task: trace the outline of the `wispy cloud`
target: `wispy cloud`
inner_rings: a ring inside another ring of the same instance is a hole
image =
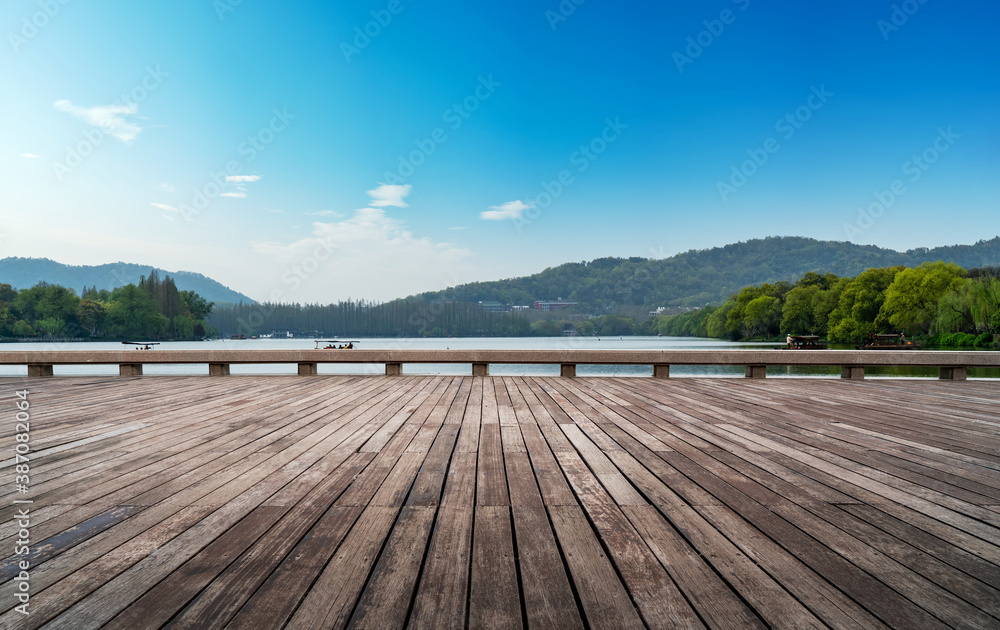
[[[373,207],[384,207],[388,206],[403,207],[408,207],[408,204],[402,200],[409,195],[412,187],[409,185],[391,185],[381,184],[375,189],[366,192],[372,199],[368,204]]]
[[[172,206],[165,204],[154,202],[150,202],[150,205],[162,210],[179,213],[180,210]]]
[[[516,219],[522,217],[524,211],[532,207],[534,204],[526,204],[519,200],[507,202],[498,206],[491,206],[491,210],[481,212],[480,215],[483,220],[489,220],[500,221],[510,219]]]
[[[20,156],[25,158],[34,159],[38,159],[42,157],[39,155],[34,154],[30,153],[21,153]]]
[[[68,100],[59,100],[54,103],[55,109],[69,114],[85,122],[126,143],[131,143],[142,130],[140,126],[126,119],[127,116],[134,116],[139,112],[137,103],[97,106],[88,108],[74,105]]]
[[[172,193],[176,190],[174,185],[167,183],[159,183],[154,186],[155,189],[165,192]]]
[[[456,268],[467,274],[473,273],[468,262],[472,251],[449,242],[437,242],[427,237],[414,236],[408,222],[388,216],[382,207],[368,207],[358,209],[338,221],[314,222],[309,236],[291,242],[257,241],[250,243],[252,250],[283,266],[297,267],[312,258],[317,270],[301,281],[289,281],[287,273],[281,280],[296,290],[294,299],[328,302],[337,294],[376,299],[388,299],[438,287],[453,285],[464,279],[455,279]],[[316,211],[313,216],[326,216],[327,211]]]
[[[242,191],[234,191],[230,192],[221,193],[222,198],[223,197],[238,198],[242,199],[247,197],[246,192]]]
[[[226,176],[225,181],[232,183],[250,183],[259,181],[262,177],[259,175],[233,175],[229,176]]]

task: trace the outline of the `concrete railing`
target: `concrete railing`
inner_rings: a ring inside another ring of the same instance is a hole
[[[209,364],[209,375],[229,375],[231,364],[297,364],[300,375],[315,375],[318,363],[385,364],[385,375],[401,375],[403,363],[459,363],[472,365],[472,375],[488,376],[490,364],[541,364],[560,365],[560,376],[573,377],[579,364],[652,365],[654,378],[669,378],[671,365],[714,365],[744,366],[748,378],[765,378],[766,366],[840,366],[842,378],[863,379],[866,367],[882,366],[937,367],[941,379],[964,380],[970,367],[1000,367],[1000,351],[973,352],[904,350],[517,350],[418,350],[414,349],[288,350],[209,350],[116,350],[0,351],[0,365],[27,365],[29,376],[52,376],[54,365],[84,365],[117,364],[122,376],[142,375],[143,364]]]

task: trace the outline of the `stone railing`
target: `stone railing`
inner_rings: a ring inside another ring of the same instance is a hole
[[[231,364],[296,364],[300,375],[315,375],[318,363],[365,364],[385,364],[385,375],[401,375],[403,363],[471,364],[473,376],[489,375],[489,364],[539,364],[560,365],[560,376],[576,377],[576,366],[582,364],[623,365],[652,365],[654,378],[669,378],[671,365],[719,365],[744,366],[748,378],[765,378],[767,366],[840,366],[842,378],[863,379],[866,367],[883,366],[937,367],[941,379],[965,380],[969,367],[1000,367],[1000,352],[896,350],[538,350],[420,350],[413,349],[289,350],[151,350],[0,351],[0,365],[27,365],[29,377],[52,376],[54,365],[84,365],[117,364],[121,376],[141,376],[143,364],[208,364],[210,376],[229,375]]]

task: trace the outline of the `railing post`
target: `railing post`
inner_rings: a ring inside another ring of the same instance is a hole
[[[668,379],[670,375],[670,366],[667,364],[653,364],[653,378],[658,379]]]
[[[863,380],[865,376],[865,368],[862,366],[842,366],[841,373],[841,379]]]
[[[402,363],[391,363],[387,362],[385,365],[385,376],[400,376],[402,373]]]
[[[948,380],[961,380],[963,381],[967,379],[967,367],[941,367],[939,370],[939,379]]]
[[[53,376],[53,366],[50,364],[28,364],[28,377],[49,377]]]
[[[298,375],[308,376],[309,375],[318,375],[317,363],[313,362],[303,362],[298,364]]]
[[[230,365],[223,363],[209,363],[209,376],[223,376],[230,375]]]
[[[762,379],[766,378],[766,365],[746,365],[745,377],[747,378]]]
[[[472,363],[472,376],[489,376],[489,363]]]
[[[119,372],[120,376],[141,376],[143,372],[141,363],[123,363],[119,365]]]
[[[572,378],[576,377],[576,364],[560,364],[560,376],[563,377]]]

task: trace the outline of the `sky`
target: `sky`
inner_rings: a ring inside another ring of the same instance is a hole
[[[559,264],[612,256],[660,257],[771,235],[792,235],[904,249],[976,242],[999,234],[1000,152],[1000,4],[966,0],[859,1],[721,0],[687,3],[580,0],[492,3],[379,0],[273,3],[236,0],[180,0],[170,3],[55,0],[7,0],[0,9],[0,121],[0,256],[46,257],[67,264],[129,262],[203,273],[257,300],[322,304],[347,299],[384,300],[466,282],[528,275]]]

